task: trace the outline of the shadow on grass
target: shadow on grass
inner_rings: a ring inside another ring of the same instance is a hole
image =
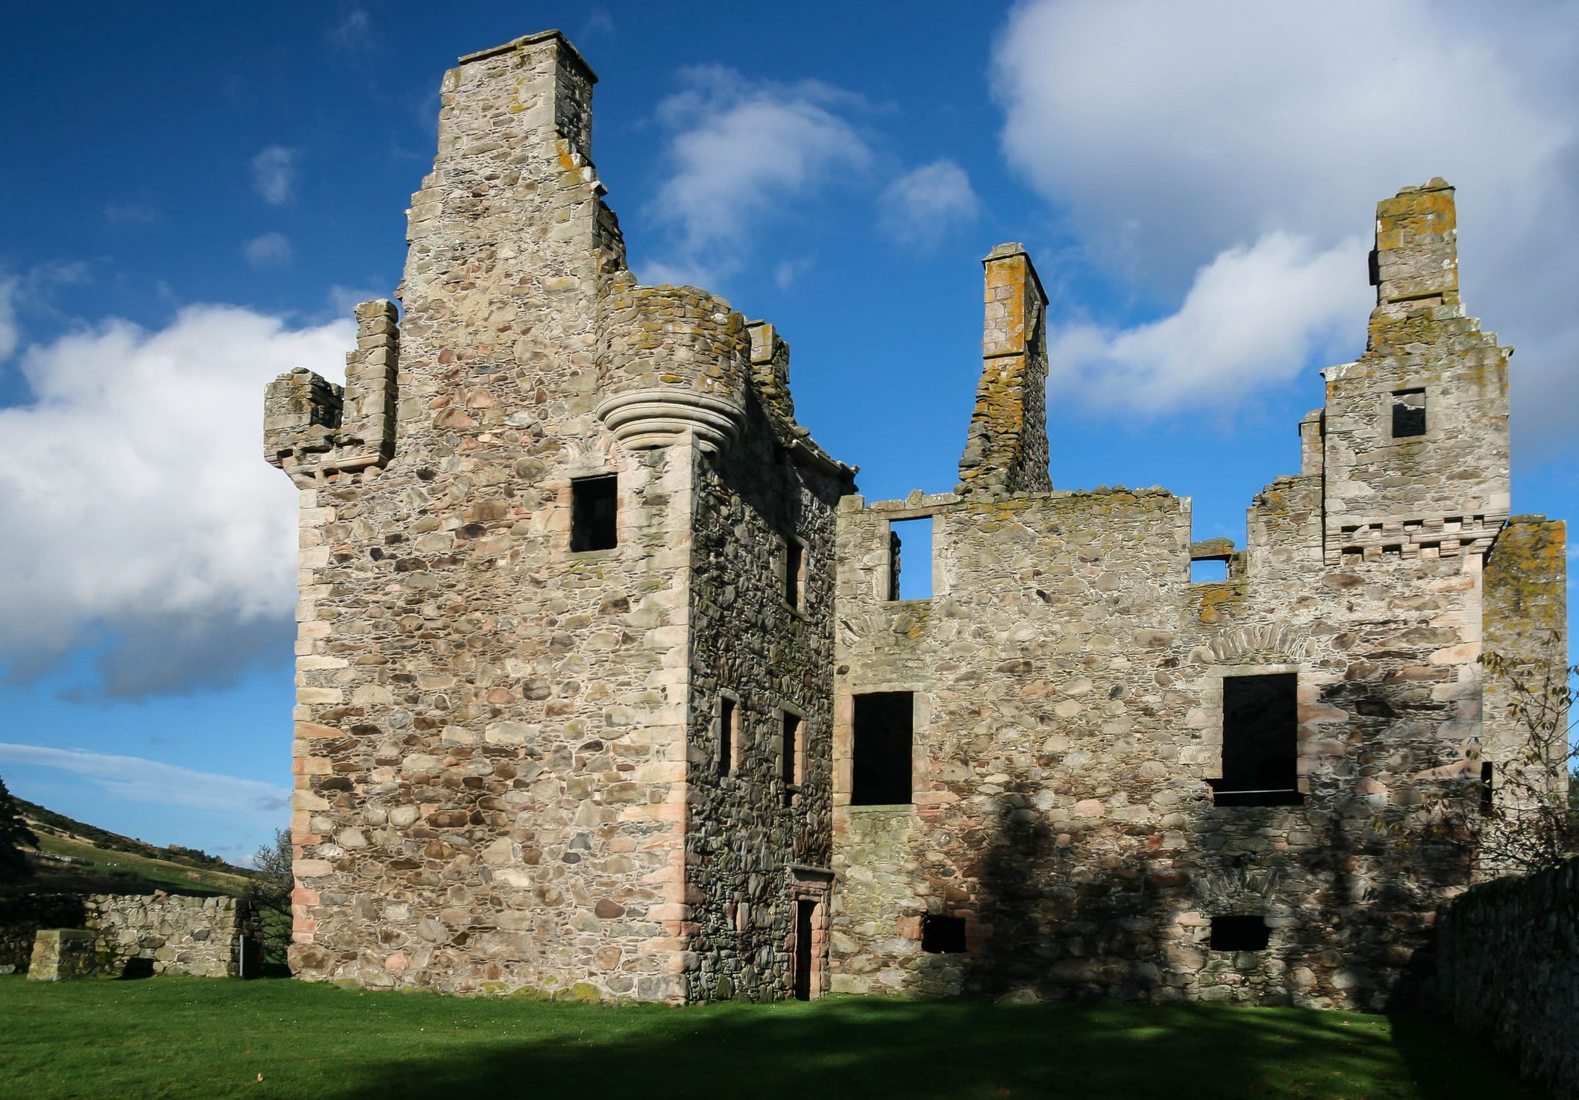
[[[1264,1010],[1204,1005],[1156,1007],[1047,1005],[1026,1006],[862,1000],[744,1011],[729,1005],[658,1012],[587,1008],[586,1024],[555,1036],[509,1041],[484,1038],[411,1051],[394,1062],[346,1069],[360,1078],[339,1095],[372,1098],[489,1094],[527,1089],[541,1095],[624,1092],[645,1097],[706,1097],[769,1090],[824,1097],[903,1096],[917,1098],[1030,1096],[1109,1097],[1500,1097],[1512,1095],[1509,1078],[1451,1032],[1426,1020],[1412,1020],[1401,1030],[1412,1055],[1398,1049],[1385,1020],[1290,1009]]]

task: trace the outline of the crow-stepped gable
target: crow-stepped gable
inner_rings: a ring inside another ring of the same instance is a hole
[[[268,387],[265,453],[301,490],[291,967],[303,978],[442,990],[679,1002],[860,992],[1262,1001],[1377,1007],[1398,994],[1438,906],[1477,876],[1474,832],[1445,833],[1440,808],[1499,797],[1498,766],[1519,754],[1522,733],[1477,660],[1487,649],[1536,669],[1558,669],[1565,657],[1563,524],[1509,513],[1506,349],[1464,312],[1458,296],[1453,191],[1439,179],[1381,202],[1371,271],[1378,293],[1364,356],[1326,371],[1326,405],[1301,421],[1302,469],[1267,486],[1248,510],[1248,543],[1191,542],[1191,502],[1161,490],[1056,491],[1047,471],[1045,296],[1024,248],[1003,244],[987,255],[982,374],[954,492],[872,503],[794,419],[786,340],[701,289],[637,284],[590,155],[592,70],[561,34],[548,31],[463,58],[444,78],[436,163],[412,201],[400,302],[364,303],[344,388],[297,370]],[[929,598],[900,599],[899,569],[930,572]],[[931,555],[899,547],[912,520],[931,525]],[[1192,561],[1224,561],[1225,579],[1192,584]]]

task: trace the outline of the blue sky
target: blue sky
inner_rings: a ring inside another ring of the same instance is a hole
[[[111,829],[242,858],[287,821],[295,490],[261,460],[262,385],[292,365],[339,373],[355,300],[391,295],[403,260],[404,208],[432,159],[439,78],[458,56],[549,26],[565,30],[599,73],[593,153],[643,280],[699,281],[787,336],[799,417],[834,454],[858,465],[869,500],[952,488],[979,365],[981,257],[1000,240],[1025,242],[1052,297],[1050,431],[1055,486],[1161,485],[1194,498],[1196,537],[1244,537],[1244,510],[1259,487],[1297,469],[1296,420],[1322,401],[1319,368],[1362,351],[1374,201],[1437,174],[1458,185],[1463,292],[1470,311],[1514,347],[1514,511],[1575,517],[1579,480],[1572,426],[1579,320],[1579,4],[1386,2],[1023,4],[366,3],[30,5],[8,20],[8,63],[0,73],[0,479],[5,597],[0,603],[0,773],[16,793]]]

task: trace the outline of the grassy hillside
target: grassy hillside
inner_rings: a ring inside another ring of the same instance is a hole
[[[178,846],[160,847],[85,824],[25,800],[15,799],[18,808],[40,840],[40,852],[31,858],[36,874],[25,880],[0,884],[0,894],[69,892],[143,894],[159,890],[190,895],[243,894],[252,873],[197,850]]]

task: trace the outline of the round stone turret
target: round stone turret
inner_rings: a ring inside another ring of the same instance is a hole
[[[725,450],[737,440],[745,420],[745,392],[750,369],[750,335],[743,318],[725,300],[693,287],[662,286],[648,287],[622,280],[610,296],[599,375],[602,400],[596,410],[597,416],[624,446],[639,450],[663,446],[679,441],[689,431],[703,450],[713,454]]]

